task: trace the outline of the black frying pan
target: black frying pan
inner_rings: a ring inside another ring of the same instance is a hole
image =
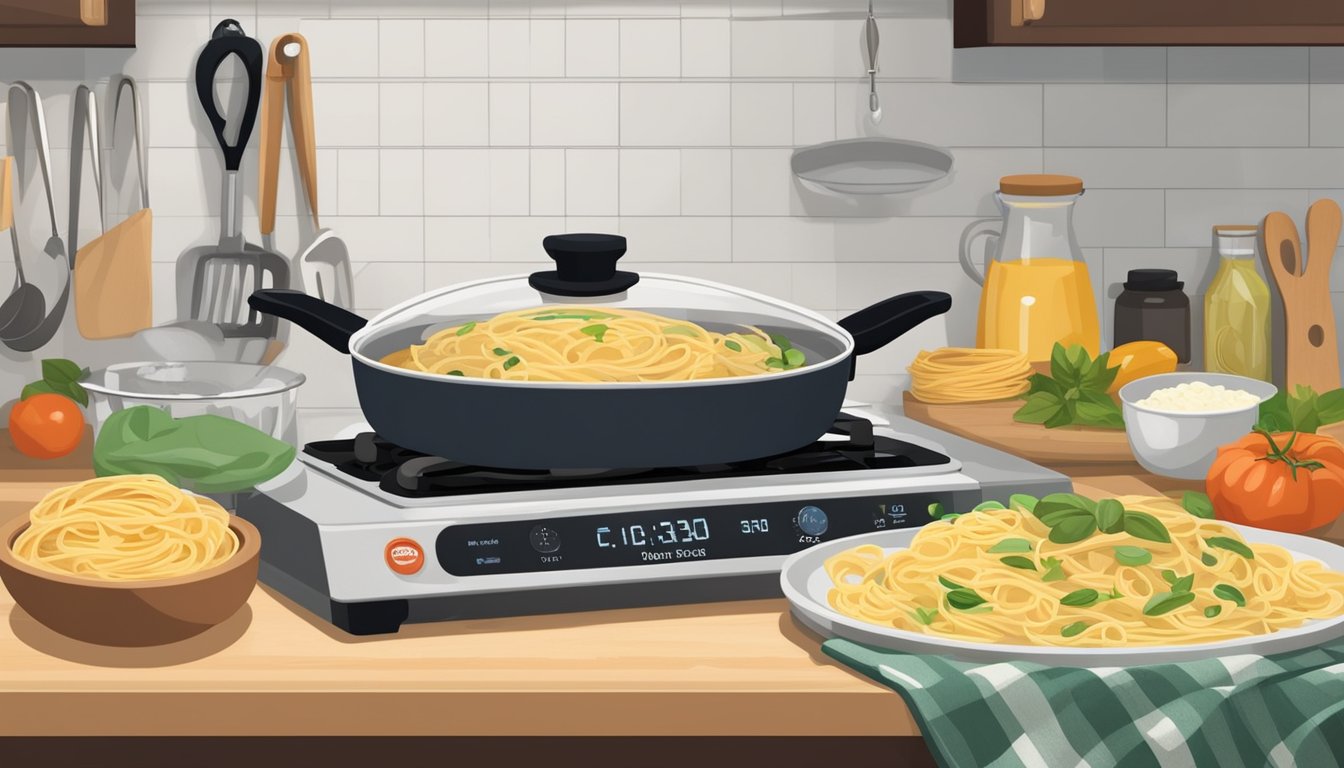
[[[790,340],[806,354],[808,363],[799,369],[751,376],[682,382],[553,383],[508,381],[430,374],[384,365],[379,359],[418,340],[422,332],[442,322],[427,315],[419,326],[405,324],[418,299],[371,322],[342,308],[297,291],[271,289],[254,292],[249,302],[257,311],[293,321],[339,351],[351,354],[358,397],[367,422],[384,438],[406,448],[470,464],[517,469],[623,468],[702,465],[747,460],[795,450],[819,438],[832,424],[854,372],[854,357],[879,349],[926,320],[949,311],[951,299],[945,292],[919,291],[897,295],[835,322],[778,301],[782,318],[786,310],[813,318],[810,328],[790,327]],[[543,293],[535,304],[550,303],[545,296],[583,297],[600,303],[603,295],[629,296],[628,309],[638,296],[631,288],[640,278],[632,273],[615,271],[615,261],[625,250],[624,238],[607,235],[565,235],[546,238],[545,246],[560,267],[554,272],[535,273],[529,282]],[[701,286],[734,294],[732,287],[695,281]],[[690,312],[686,318],[712,328],[715,323]],[[427,300],[453,292],[451,287],[425,296]]]

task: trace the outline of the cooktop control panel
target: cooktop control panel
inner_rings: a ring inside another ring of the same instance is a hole
[[[788,501],[658,510],[457,525],[445,528],[436,539],[436,555],[445,572],[457,576],[522,573],[787,555],[818,543],[872,531],[919,526],[929,522],[938,510],[969,509],[981,500],[976,491],[946,491],[835,498],[823,501]]]

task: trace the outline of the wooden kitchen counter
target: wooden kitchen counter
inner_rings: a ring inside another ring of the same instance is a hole
[[[792,622],[783,599],[414,625],[408,623],[396,637],[354,638],[322,623],[262,586],[238,615],[197,638],[168,647],[117,650],[62,638],[38,624],[0,591],[0,736],[324,735],[525,736],[886,736],[917,735],[918,731],[901,697],[824,658],[817,637]],[[21,481],[8,472],[0,478],[0,519],[23,513],[50,487],[73,479]],[[1145,478],[1078,477],[1077,490],[1090,494],[1149,493],[1154,489]]]

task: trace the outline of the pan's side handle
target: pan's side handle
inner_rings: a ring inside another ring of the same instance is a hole
[[[855,356],[867,354],[883,347],[930,318],[946,313],[951,307],[951,298],[947,293],[935,291],[917,291],[903,294],[890,298],[854,313],[837,322],[855,338]]]
[[[253,292],[248,300],[249,306],[259,312],[292,321],[341,353],[348,354],[350,337],[367,324],[367,320],[340,307],[296,290],[280,289],[264,289]]]

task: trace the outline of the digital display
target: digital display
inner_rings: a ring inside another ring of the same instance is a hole
[[[795,500],[695,508],[584,515],[489,523],[474,523],[445,527],[436,540],[436,553],[443,570],[458,576],[554,571],[751,557],[787,555],[823,541],[869,532],[917,526],[930,521],[928,509],[969,508],[980,501],[974,490],[857,497],[815,501]]]

